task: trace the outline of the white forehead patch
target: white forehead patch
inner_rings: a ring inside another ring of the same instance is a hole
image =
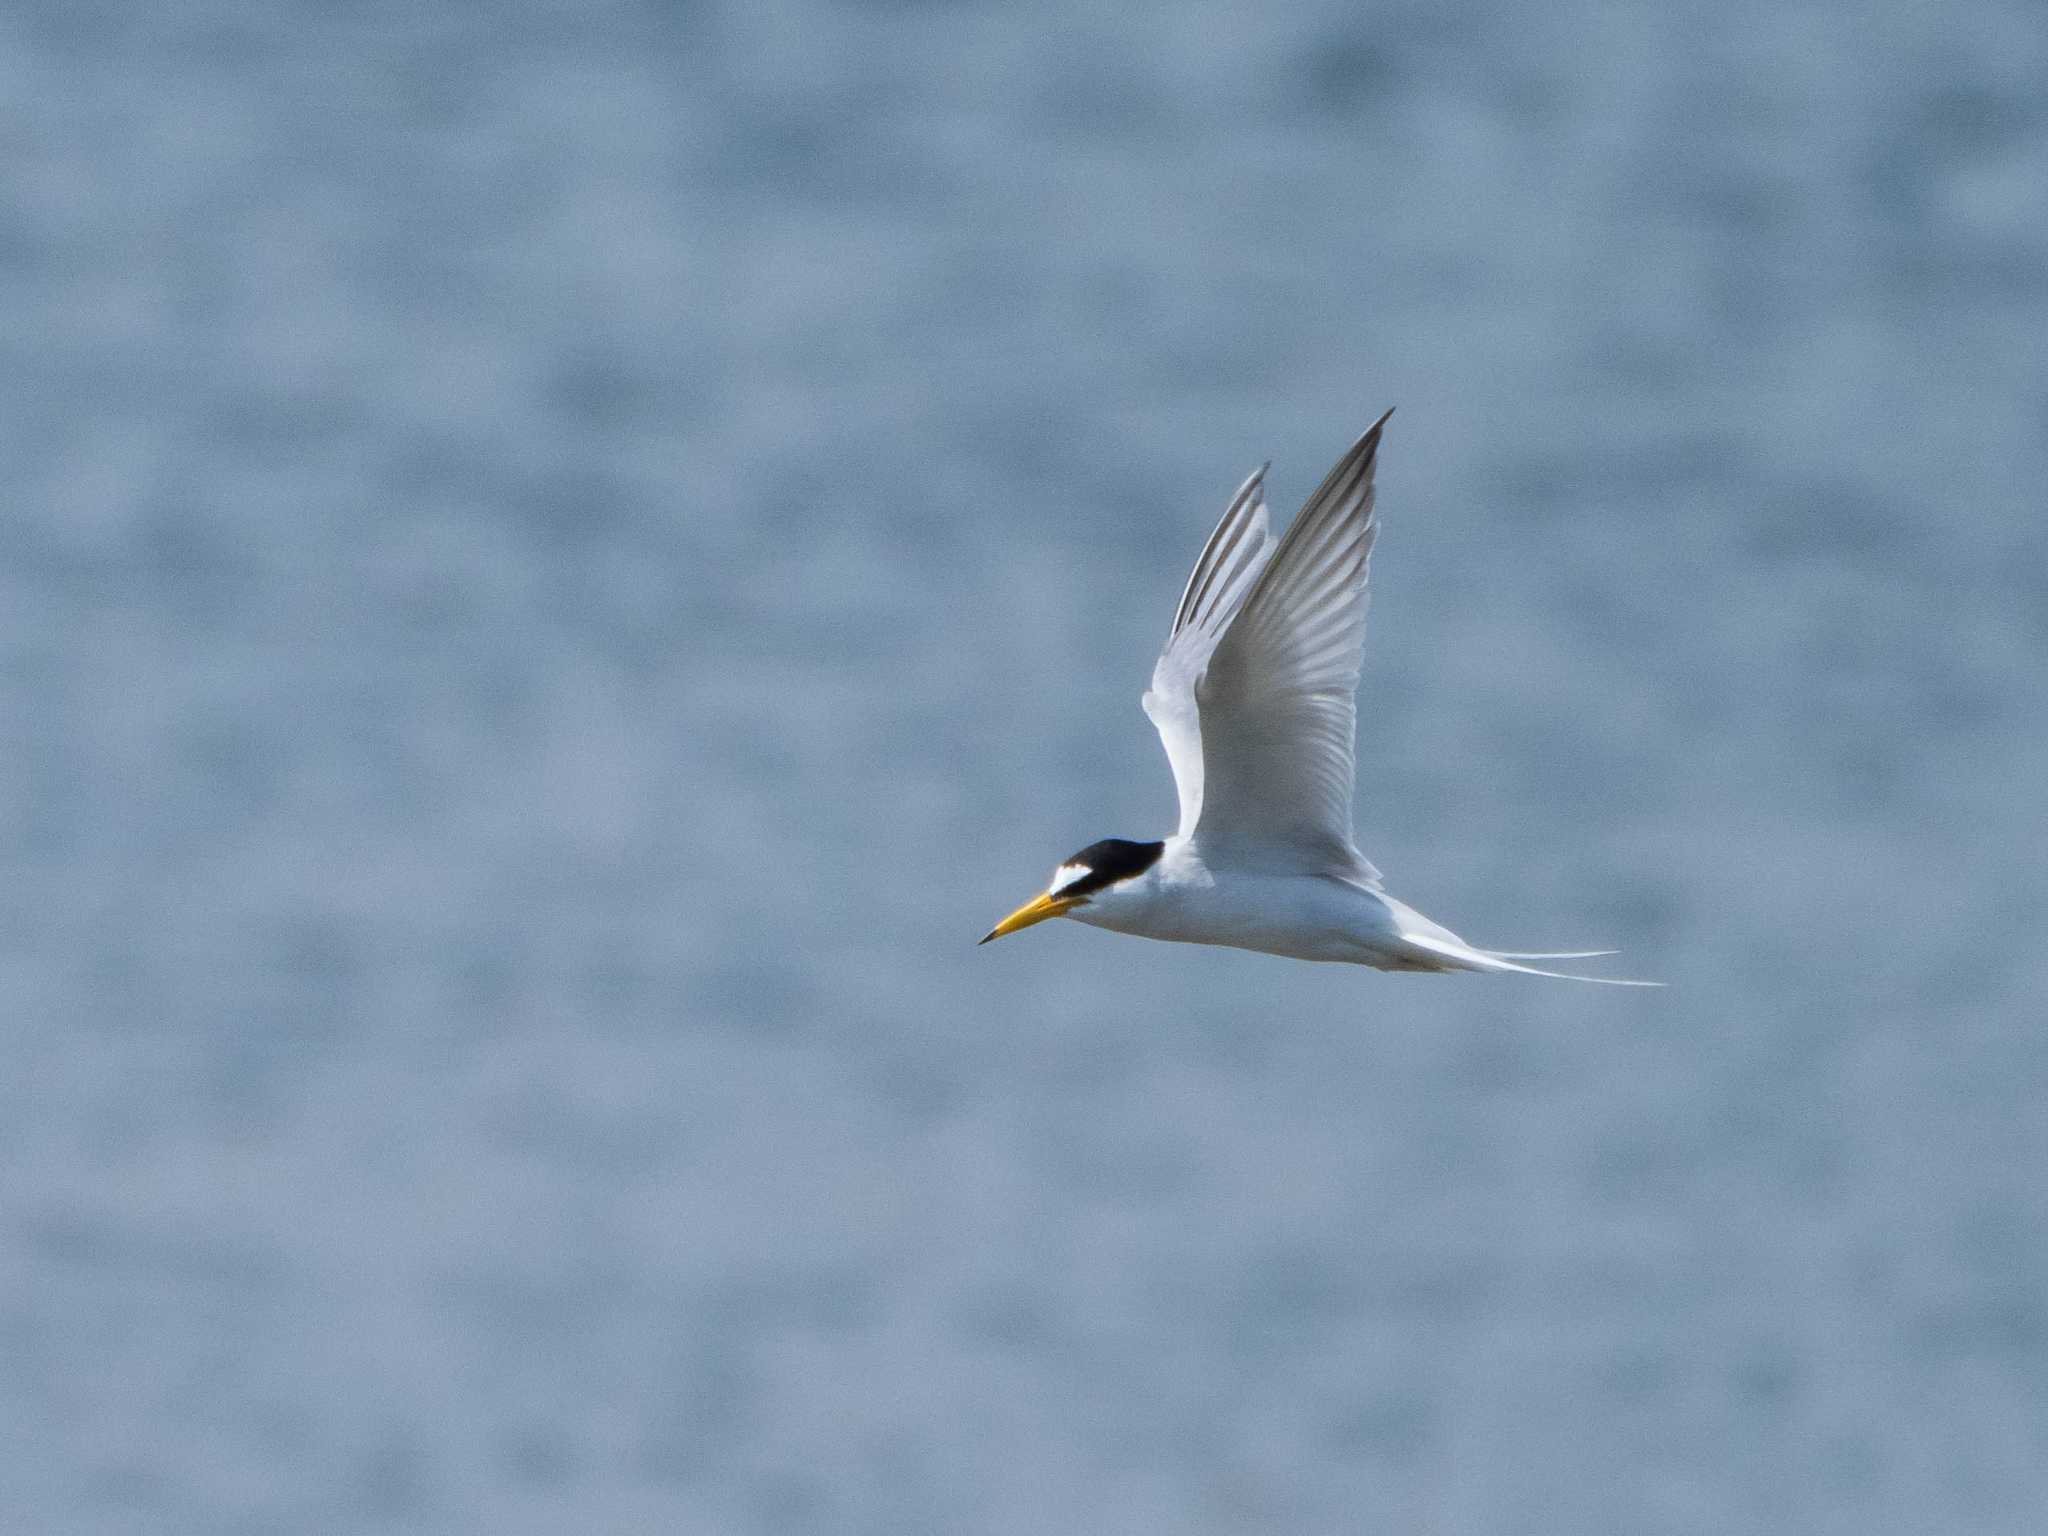
[[[1063,864],[1055,871],[1048,888],[1050,893],[1056,895],[1062,891],[1065,887],[1078,881],[1092,873],[1088,866],[1076,864]]]

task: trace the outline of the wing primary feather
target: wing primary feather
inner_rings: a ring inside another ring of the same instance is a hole
[[[1197,616],[1204,613],[1210,600],[1212,589],[1224,572],[1232,568],[1239,549],[1250,532],[1250,520],[1240,517],[1233,517],[1217,531],[1224,536],[1214,550],[1206,570],[1198,570],[1200,585],[1192,588],[1185,596],[1183,612],[1176,617],[1175,632],[1197,621]]]
[[[1200,555],[1190,575],[1177,608],[1171,633],[1179,633],[1202,611],[1219,572],[1235,566],[1235,557],[1256,520],[1246,514],[1260,500],[1267,464],[1254,471],[1239,489]]]
[[[1362,434],[1328,474],[1282,538],[1240,611],[1248,615],[1260,612],[1259,596],[1268,586],[1304,568],[1313,569],[1323,553],[1321,546],[1349,518],[1361,486],[1369,486],[1383,429],[1393,412],[1389,410]],[[1306,558],[1306,547],[1314,547],[1317,560]],[[1364,524],[1368,530],[1373,527],[1369,511]]]
[[[1181,812],[1180,833],[1191,833],[1203,802],[1204,769],[1196,688],[1212,652],[1235,618],[1276,544],[1268,528],[1262,482],[1269,466],[1261,465],[1238,489],[1196,560],[1177,604],[1171,629],[1142,702],[1157,729],[1173,771]]]
[[[1227,626],[1195,680],[1203,786],[1193,831],[1206,857],[1262,868],[1298,868],[1376,884],[1378,874],[1357,850],[1351,831],[1356,707],[1353,697],[1360,669],[1370,558],[1375,536],[1373,479],[1380,438],[1391,411],[1372,424],[1337,461],[1257,568],[1229,593]]]

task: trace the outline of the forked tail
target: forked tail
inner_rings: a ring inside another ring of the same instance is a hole
[[[1569,959],[1588,958],[1614,954],[1614,950],[1546,953],[1514,953],[1483,950],[1456,940],[1446,933],[1442,937],[1403,932],[1402,941],[1439,963],[1442,970],[1528,974],[1552,978],[1631,987],[1663,987],[1663,982],[1592,976],[1543,969],[1518,962],[1534,959]]]

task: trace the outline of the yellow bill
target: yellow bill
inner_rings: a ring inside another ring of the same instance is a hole
[[[978,943],[983,944],[1060,915],[1082,903],[1076,898],[1058,897],[1048,893],[1039,896],[1007,916]]]

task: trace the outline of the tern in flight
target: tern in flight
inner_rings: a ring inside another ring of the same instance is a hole
[[[1390,971],[1522,973],[1620,985],[1660,985],[1542,970],[1524,961],[1586,958],[1615,952],[1510,953],[1478,948],[1390,895],[1353,840],[1354,735],[1375,521],[1374,464],[1389,410],[1342,456],[1281,539],[1270,533],[1261,468],[1241,486],[1194,565],[1142,704],[1163,741],[1179,793],[1179,829],[1163,841],[1104,839],[1061,862],[1045,892],[997,923],[983,944],[1057,916],[1146,938],[1242,948],[1306,960],[1355,963]]]

